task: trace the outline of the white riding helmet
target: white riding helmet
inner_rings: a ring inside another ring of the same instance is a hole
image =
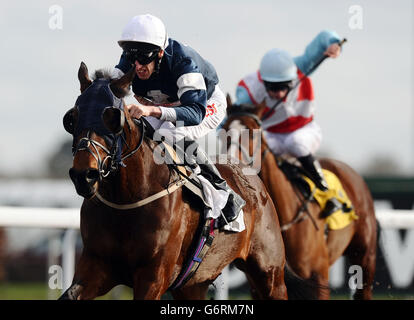
[[[262,80],[269,82],[284,82],[293,80],[297,78],[297,68],[290,54],[284,50],[278,49],[271,49],[264,55],[261,61],[259,70]]]
[[[132,18],[127,24],[123,30],[121,37],[121,40],[117,41],[121,48],[124,42],[140,42],[152,44],[157,46],[164,50],[168,43],[168,38],[167,34],[166,29],[162,21],[158,18],[154,16],[149,14],[143,15],[138,15]]]

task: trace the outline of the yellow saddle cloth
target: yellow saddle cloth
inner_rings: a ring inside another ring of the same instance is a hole
[[[340,209],[331,214],[325,219],[329,229],[334,230],[342,229],[350,224],[354,220],[358,219],[351,202],[346,193],[340,181],[336,175],[328,170],[322,169],[324,176],[329,188],[327,191],[323,191],[315,187],[315,185],[308,177],[304,176],[304,180],[309,184],[311,192],[314,192],[314,197],[320,206],[322,211],[324,210],[326,203],[329,199],[336,198],[340,203],[345,204],[345,208],[352,208],[347,213]]]

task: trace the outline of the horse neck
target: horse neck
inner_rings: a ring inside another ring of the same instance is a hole
[[[260,177],[264,183],[277,209],[279,216],[284,223],[284,219],[290,220],[295,215],[297,210],[300,205],[300,202],[292,185],[285,175],[279,167],[270,149],[268,149],[268,154],[262,159],[261,170],[259,174]],[[263,135],[262,137],[262,148],[268,148]]]

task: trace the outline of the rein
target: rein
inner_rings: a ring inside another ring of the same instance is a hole
[[[146,198],[133,203],[127,204],[117,204],[107,200],[97,191],[95,195],[97,199],[106,205],[112,208],[120,210],[128,210],[138,208],[145,205],[174,192],[182,186],[187,184],[188,180],[181,178],[175,181],[174,181],[167,186],[167,188],[161,191]],[[100,174],[101,172],[101,163],[102,167],[107,158],[113,159],[115,153],[111,154],[104,146],[94,140],[89,138],[89,131],[87,141],[92,144],[97,153],[97,157],[88,146],[87,150],[94,156],[98,163],[98,167],[100,168]],[[140,140],[136,148],[121,158],[121,162],[136,153],[143,143],[146,132],[145,127],[151,125],[144,119],[133,119],[134,123],[138,126],[140,126],[141,132]],[[102,148],[108,155],[104,160],[100,162],[100,157],[97,151],[96,145]],[[147,129],[151,135],[153,131],[152,127],[148,127]],[[101,176],[104,178],[112,171],[111,170],[106,174]],[[117,169],[117,167],[111,169]]]
[[[115,209],[122,210],[128,210],[137,208],[143,206],[156,200],[172,193],[187,183],[188,180],[180,179],[171,184],[165,189],[153,195],[146,198],[130,204],[117,204],[109,201],[104,198],[100,195],[98,191],[96,192],[96,196],[101,202],[110,207]]]

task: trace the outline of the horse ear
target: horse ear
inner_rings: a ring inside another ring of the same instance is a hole
[[[85,63],[83,62],[82,61],[78,71],[78,78],[80,82],[80,89],[81,93],[92,84],[92,82],[89,77],[88,70],[88,69]]]
[[[229,93],[227,93],[226,97],[227,107],[232,107],[232,101],[231,97]]]
[[[135,71],[135,67],[132,67],[127,73],[120,78],[112,81],[110,85],[110,87],[112,91],[118,98],[122,98],[129,93],[129,88],[134,78],[136,73]]]
[[[120,109],[115,107],[106,107],[102,113],[102,119],[104,124],[107,129],[116,135],[117,135],[121,134],[125,123],[125,116],[124,112]]]
[[[63,118],[63,125],[65,129],[68,133],[73,134],[78,115],[78,112],[76,107],[74,107],[72,108],[66,112]]]
[[[229,93],[227,93],[226,98],[227,107],[226,112],[227,110],[227,115],[231,114],[231,113],[233,106],[231,98]]]

